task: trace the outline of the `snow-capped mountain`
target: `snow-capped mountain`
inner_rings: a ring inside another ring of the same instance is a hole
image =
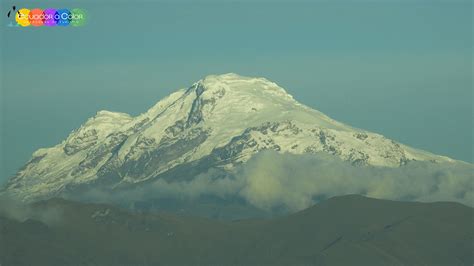
[[[37,150],[30,161],[7,183],[6,190],[26,200],[46,198],[87,185],[106,186],[112,189],[142,183],[161,178],[171,182],[175,180],[188,180],[211,167],[225,171],[231,171],[238,165],[246,162],[253,155],[262,150],[270,149],[283,153],[297,154],[323,152],[335,155],[356,165],[366,165],[396,167],[406,164],[413,160],[443,162],[454,160],[408,147],[377,134],[354,128],[334,120],[319,112],[299,103],[282,88],[267,79],[243,77],[235,74],[209,76],[193,84],[190,88],[177,91],[160,101],[146,112],[135,117],[122,113],[100,111],[56,146]]]

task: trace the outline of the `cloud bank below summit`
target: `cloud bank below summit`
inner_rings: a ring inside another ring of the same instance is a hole
[[[246,182],[241,194],[253,205],[266,209],[281,205],[293,210],[299,210],[314,204],[316,199],[322,199],[334,196],[349,194],[358,194],[381,199],[416,201],[428,202],[437,201],[456,201],[470,206],[474,205],[473,177],[474,167],[468,164],[460,163],[449,163],[411,162],[404,166],[396,168],[382,167],[357,167],[326,154],[308,155],[301,156],[288,154],[280,155],[273,152],[267,152],[258,155],[244,167],[243,176]]]
[[[24,222],[30,219],[37,220],[42,222],[48,225],[54,225],[61,222],[63,218],[62,209],[58,207],[54,207],[36,208],[7,195],[2,194],[0,197],[0,217],[4,217],[15,220],[20,222]]]
[[[473,174],[474,166],[466,163],[437,163],[413,161],[404,166],[396,168],[367,166],[363,167],[357,167],[334,156],[320,153],[302,155],[282,154],[272,151],[264,151],[255,155],[245,164],[237,168],[234,173],[223,176],[222,170],[212,169],[190,181],[170,182],[160,179],[149,185],[125,192],[113,193],[98,191],[90,191],[84,194],[83,198],[89,201],[114,202],[128,202],[138,200],[162,198],[171,198],[181,200],[192,200],[202,196],[213,196],[224,199],[242,198],[250,204],[260,209],[269,210],[282,208],[291,211],[301,210],[329,197],[350,194],[359,194],[375,198],[408,201],[432,202],[437,201],[455,201],[470,206],[474,206]]]

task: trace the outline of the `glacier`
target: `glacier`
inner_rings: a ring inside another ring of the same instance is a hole
[[[230,73],[221,75],[210,75],[198,81],[186,89],[179,90],[158,102],[144,113],[134,117],[124,113],[100,111],[68,136],[65,140],[53,147],[40,149],[33,153],[32,157],[5,186],[6,191],[26,201],[49,198],[93,187],[103,187],[111,190],[143,185],[160,178],[169,182],[191,180],[200,173],[211,168],[230,173],[239,165],[243,164],[260,151],[271,150],[281,153],[298,154],[327,153],[358,166],[399,167],[414,161],[427,161],[437,163],[455,162],[455,160],[410,147],[375,133],[349,126],[334,120],[322,113],[298,102],[280,86],[264,78],[246,77]]]

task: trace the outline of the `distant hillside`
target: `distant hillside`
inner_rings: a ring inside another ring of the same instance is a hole
[[[473,227],[474,209],[457,203],[420,203],[379,200],[352,195],[332,198],[296,214],[267,220],[244,220],[229,222],[164,214],[142,213],[131,213],[108,205],[84,204],[55,199],[38,203],[32,207],[31,212],[45,214],[55,209],[56,219],[35,218],[19,221],[7,216],[4,211],[0,219],[0,265],[155,265],[455,265],[473,265],[474,236]]]

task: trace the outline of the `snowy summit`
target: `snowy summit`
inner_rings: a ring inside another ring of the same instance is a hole
[[[325,152],[357,165],[399,167],[413,160],[440,162],[453,160],[408,147],[377,134],[354,128],[334,120],[318,111],[299,103],[280,86],[264,78],[245,77],[233,74],[207,76],[187,89],[179,90],[158,102],[146,112],[135,117],[122,113],[100,111],[56,146],[36,151],[30,160],[7,185],[7,190],[26,200],[50,197],[85,186],[107,186],[111,189],[161,178],[171,181],[179,176],[180,180],[189,179],[212,166],[223,171],[232,171],[236,165],[244,163],[259,151],[270,149],[283,153],[299,154]]]

